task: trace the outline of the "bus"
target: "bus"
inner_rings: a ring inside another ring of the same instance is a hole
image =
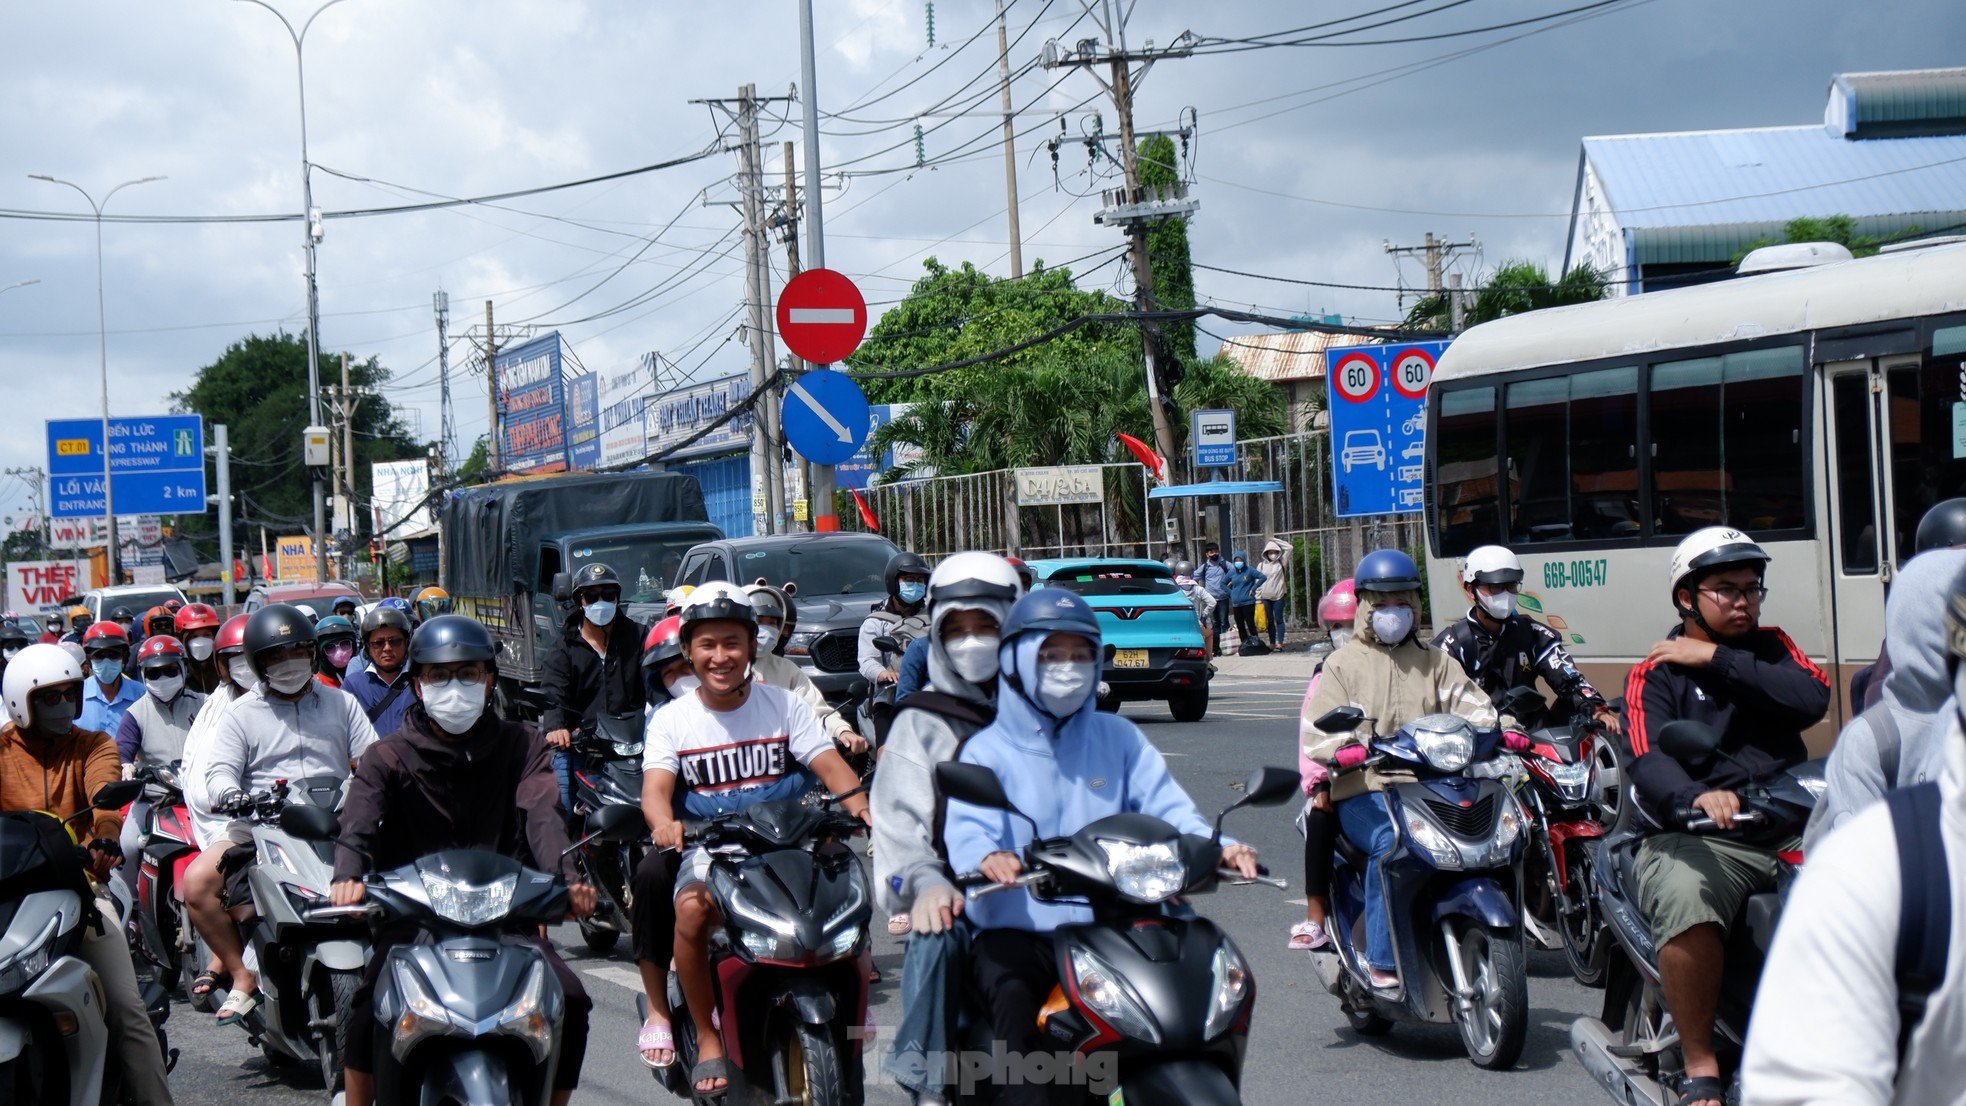
[[[1956,238],[1813,267],[1512,316],[1469,329],[1439,359],[1427,402],[1425,508],[1431,612],[1437,626],[1465,616],[1458,560],[1479,544],[1506,544],[1525,564],[1521,608],[1559,631],[1588,678],[1610,697],[1622,694],[1626,673],[1678,621],[1669,597],[1669,557],[1678,540],[1701,527],[1723,523],[1747,531],[1771,553],[1764,623],[1782,627],[1833,680],[1831,717],[1809,735],[1812,753],[1821,754],[1849,714],[1849,677],[1880,653],[1885,588],[1909,555],[1918,519],[1936,501],[1966,494],[1966,243]]]

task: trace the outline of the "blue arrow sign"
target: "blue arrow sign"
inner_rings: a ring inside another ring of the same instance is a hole
[[[207,510],[202,418],[198,414],[110,419],[110,464],[114,509],[118,515],[202,514]],[[97,418],[47,421],[51,516],[62,519],[103,515],[103,422]]]
[[[789,384],[781,407],[784,439],[802,456],[815,464],[832,465],[851,459],[869,434],[870,411],[868,402],[858,383],[840,372],[824,369],[806,373]]]

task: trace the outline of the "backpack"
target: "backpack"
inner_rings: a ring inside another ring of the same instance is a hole
[[[1930,996],[1944,982],[1952,924],[1951,890],[1945,847],[1941,837],[1940,796],[1936,781],[1888,792],[1883,798],[1891,814],[1901,881],[1900,917],[1894,959],[1894,973],[1898,989],[1899,1030],[1896,1055],[1901,1071],[1911,1038],[1926,1011]]]

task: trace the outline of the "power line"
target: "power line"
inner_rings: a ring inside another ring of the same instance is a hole
[[[1347,47],[1399,45],[1463,37],[1543,23],[1581,13],[1625,3],[1630,0],[1601,0],[1571,8],[1516,20],[1448,32],[1381,39],[1336,41],[1344,36],[1375,27],[1400,22],[1460,6],[1472,0],[1451,0],[1439,7],[1380,23],[1308,38],[1284,41],[1249,39],[1209,39],[1194,49],[1196,55],[1224,54],[1279,47]]]

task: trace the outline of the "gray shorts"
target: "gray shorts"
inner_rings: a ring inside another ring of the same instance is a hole
[[[674,887],[674,898],[679,900],[688,889],[695,885],[706,883],[713,863],[712,851],[699,846],[692,846],[683,852],[679,861],[679,867]]]
[[[1635,858],[1640,908],[1648,922],[1656,945],[1661,946],[1698,924],[1714,923],[1725,933],[1739,917],[1742,908],[1750,896],[1774,890],[1778,867],[1777,852],[1799,848],[1799,838],[1759,847],[1720,837],[1682,833],[1663,833],[1647,838]]]

